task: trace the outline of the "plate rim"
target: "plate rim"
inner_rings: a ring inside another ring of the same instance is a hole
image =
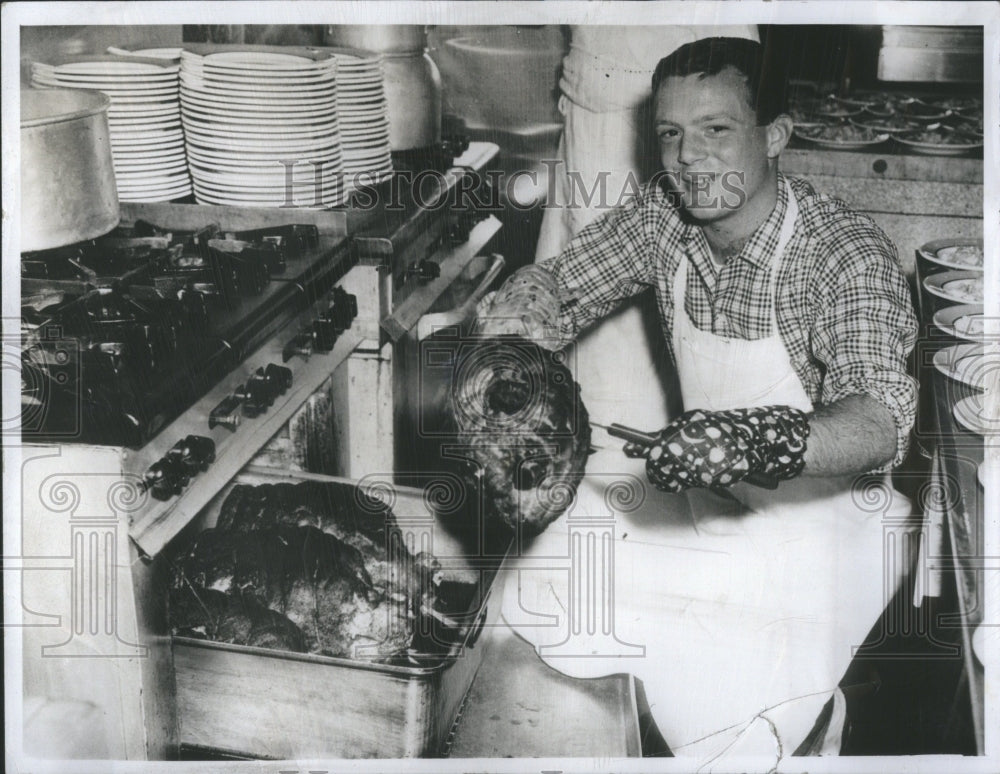
[[[987,345],[983,342],[977,342],[965,341],[961,343],[941,348],[934,352],[931,361],[940,374],[973,389],[981,391],[985,388],[961,378],[956,371],[948,366],[946,358],[955,361],[967,357],[985,354]]]
[[[975,394],[957,400],[952,406],[952,416],[961,427],[967,431],[983,436],[992,435],[1000,431],[1000,420],[997,420],[997,424],[996,428],[992,428],[988,427],[984,424],[978,425],[974,422],[969,423],[965,421],[971,416],[978,418],[981,415],[971,410],[968,412],[969,416],[963,416],[965,410],[960,410],[959,406],[966,407],[975,402],[981,402],[984,398],[984,394]]]
[[[983,238],[945,238],[938,240],[933,240],[924,244],[917,248],[917,252],[928,261],[937,265],[957,270],[968,270],[980,272],[985,272],[985,244]],[[960,265],[944,262],[938,257],[937,253],[944,249],[951,247],[960,247],[963,246],[971,246],[978,247],[984,251],[984,263],[982,267]]]
[[[984,272],[973,269],[952,269],[946,271],[936,272],[923,278],[922,283],[925,289],[935,296],[961,304],[984,303],[984,299],[973,301],[957,298],[946,293],[943,286],[947,282],[965,279],[974,279],[983,278]],[[958,275],[969,275],[967,276],[956,276]]]
[[[961,317],[975,315],[984,315],[984,304],[958,304],[938,310],[932,317],[933,324],[941,330],[951,336],[965,341],[980,342],[985,340],[985,331],[982,337],[973,337],[968,334],[962,334],[955,330],[954,325],[955,321]]]

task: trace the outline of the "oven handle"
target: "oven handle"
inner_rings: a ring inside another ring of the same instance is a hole
[[[474,312],[477,305],[506,266],[505,258],[499,254],[492,254],[492,262],[478,285],[462,304],[448,311],[424,315],[419,318],[416,328],[416,337],[419,342],[438,329],[458,324],[469,318]]]

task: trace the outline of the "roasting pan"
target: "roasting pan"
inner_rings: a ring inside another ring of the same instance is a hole
[[[479,668],[490,632],[499,619],[500,600],[491,597],[503,555],[482,555],[468,546],[480,542],[455,536],[426,504],[425,490],[392,485],[394,512],[404,534],[411,536],[419,550],[430,550],[441,560],[445,578],[478,578],[478,590],[464,620],[468,623],[463,636],[450,653],[427,666],[414,667],[377,664],[368,661],[280,651],[174,636],[172,646],[176,680],[179,740],[187,759],[228,757],[270,759],[315,758],[385,758],[446,756],[449,736],[464,699]],[[383,489],[384,483],[374,478],[357,481],[313,474],[249,468],[224,487],[184,531],[186,535],[215,525],[222,504],[233,485],[307,481],[322,481]]]

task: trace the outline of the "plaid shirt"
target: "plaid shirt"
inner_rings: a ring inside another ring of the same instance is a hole
[[[794,190],[800,211],[778,272],[776,292],[778,331],[795,370],[814,405],[828,404],[849,395],[866,393],[890,409],[898,430],[896,465],[905,457],[916,410],[916,381],[907,374],[906,359],[915,344],[917,325],[908,289],[892,242],[868,217],[851,210],[842,202],[817,193],[804,181],[779,175],[777,206],[735,257],[719,269],[713,262],[702,229],[684,221],[659,188],[651,185],[632,201],[601,216],[577,235],[560,256],[541,263],[555,275],[560,291],[560,335],[568,341],[593,322],[609,314],[625,298],[655,287],[665,339],[671,351],[673,310],[671,286],[682,252],[690,257],[684,308],[696,327],[721,336],[751,340],[771,336],[770,269],[787,203],[784,178]]]

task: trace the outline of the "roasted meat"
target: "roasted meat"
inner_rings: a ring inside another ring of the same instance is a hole
[[[171,598],[171,623],[174,633],[197,631],[209,639],[246,644],[300,645],[287,648],[333,656],[388,658],[411,651],[416,636],[429,627],[420,623],[429,615],[440,620],[438,611],[450,608],[449,601],[436,598],[441,581],[438,561],[428,553],[411,554],[405,546],[390,509],[349,485],[305,482],[296,484],[235,485],[222,505],[217,528],[202,531],[174,560],[174,577]],[[262,611],[285,620],[277,623]],[[298,641],[288,632],[298,632]],[[457,590],[468,597],[468,589]]]
[[[184,636],[242,645],[302,652],[307,650],[302,631],[285,616],[262,605],[252,597],[239,594],[228,594],[187,584],[171,588],[169,600],[172,627],[175,633]]]
[[[468,470],[482,487],[486,514],[528,534],[540,532],[566,510],[583,475],[590,442],[589,418],[577,385],[559,353],[553,353],[520,337],[504,336],[484,340],[457,364],[449,408],[457,431],[459,448],[467,449]]]

